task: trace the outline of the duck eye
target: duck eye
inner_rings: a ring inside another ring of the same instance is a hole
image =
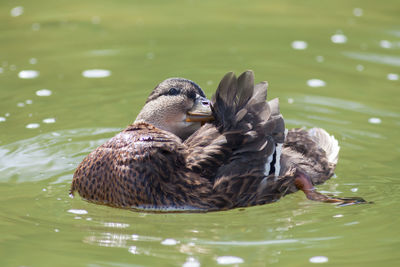
[[[178,95],[180,92],[180,90],[173,87],[169,89],[168,94],[169,95]]]

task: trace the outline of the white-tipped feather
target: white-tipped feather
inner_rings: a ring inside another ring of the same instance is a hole
[[[307,131],[312,140],[317,143],[319,147],[323,149],[325,152],[329,162],[337,165],[339,153],[340,147],[338,144],[338,142],[333,135],[329,135],[324,129],[318,128],[313,128]]]

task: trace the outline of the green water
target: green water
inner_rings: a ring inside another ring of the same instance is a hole
[[[227,266],[310,266],[315,259],[322,259],[324,266],[396,266],[400,261],[400,192],[398,164],[400,152],[400,82],[396,74],[400,75],[400,4],[398,0],[328,1],[151,1],[1,0],[0,8],[0,266],[178,266],[191,267],[218,266],[231,260],[236,263]],[[195,80],[210,97],[224,73],[231,71],[239,72],[253,68],[257,81],[268,80],[270,85],[269,97],[279,97],[288,127],[323,127],[338,138],[341,148],[337,177],[320,186],[319,190],[344,196],[361,196],[375,204],[343,207],[307,201],[302,193],[292,194],[273,204],[229,211],[204,214],[146,214],[100,206],[67,197],[74,169],[84,156],[133,121],[152,88],[165,78],[179,76]],[[111,70],[111,76],[100,78],[85,78],[81,72],[93,69]],[[35,79],[19,79],[22,70],[34,70],[40,73]],[[306,41],[306,50],[292,49],[292,41]],[[311,78],[325,81],[325,86],[313,87],[306,84]],[[36,92],[42,89],[51,90],[51,96],[37,96]],[[368,121],[375,117],[375,124]]]

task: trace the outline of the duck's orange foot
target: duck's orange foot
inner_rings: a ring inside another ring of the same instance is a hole
[[[366,202],[363,198],[359,197],[339,198],[325,195],[317,192],[307,175],[301,172],[296,172],[295,184],[298,189],[303,191],[308,199],[315,201],[323,202],[328,203],[336,203],[340,206],[347,206],[357,204],[367,204],[373,202]]]

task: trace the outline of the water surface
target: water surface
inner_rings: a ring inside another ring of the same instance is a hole
[[[3,0],[0,6],[0,227],[0,266],[220,266],[309,266],[315,264],[330,266],[396,266],[400,260],[399,194],[400,114],[399,104],[400,94],[400,26],[398,1],[263,1],[93,1]],[[338,138],[341,148],[336,176],[318,189],[339,196],[361,196],[375,204],[341,207],[308,201],[301,192],[292,194],[273,204],[243,209],[203,214],[148,214],[94,205],[67,195],[73,172],[84,156],[132,122],[152,89],[165,78],[178,76],[195,80],[210,97],[224,73],[231,71],[240,72],[248,69],[255,70],[256,81],[267,80],[270,85],[269,98],[280,97],[282,111],[288,127],[323,127]]]

